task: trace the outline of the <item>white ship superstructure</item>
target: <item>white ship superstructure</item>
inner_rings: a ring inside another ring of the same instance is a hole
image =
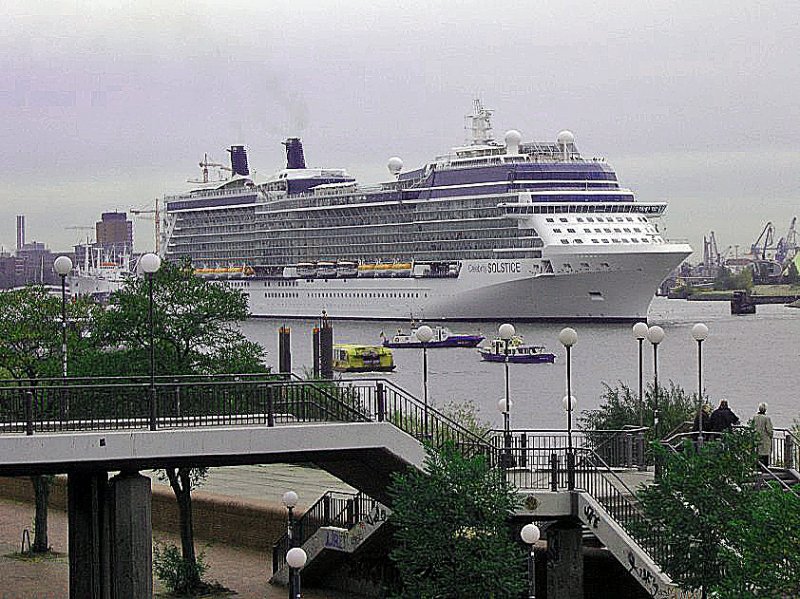
[[[200,274],[218,277],[247,293],[253,315],[277,317],[317,317],[323,312],[338,318],[458,320],[575,320],[579,319],[628,320],[645,318],[656,287],[692,250],[688,245],[667,242],[653,222],[664,212],[666,204],[637,202],[631,190],[620,187],[613,169],[603,160],[581,158],[571,133],[563,130],[555,142],[522,143],[518,131],[508,131],[502,144],[492,141],[490,115],[477,100],[470,119],[471,141],[415,170],[403,173],[399,157],[388,161],[393,181],[373,186],[360,185],[342,169],[307,168],[299,138],[286,140],[287,167],[257,186],[250,177],[243,146],[231,147],[233,177],[214,183],[206,181],[188,193],[166,198],[166,258],[189,257]]]

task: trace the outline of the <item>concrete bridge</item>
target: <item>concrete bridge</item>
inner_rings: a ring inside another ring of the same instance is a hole
[[[515,519],[561,522],[547,530],[549,544],[563,553],[548,572],[548,597],[571,597],[580,595],[582,530],[587,527],[654,597],[686,597],[657,566],[666,546],[645,533],[631,481],[645,470],[642,430],[574,432],[574,468],[567,468],[568,444],[566,431],[514,430],[479,436],[384,379],[312,382],[261,376],[224,377],[158,380],[154,387],[140,379],[117,379],[22,381],[0,388],[0,475],[68,474],[70,591],[71,598],[139,597],[152,595],[152,541],[149,480],[137,471],[179,466],[197,467],[285,462],[312,462],[359,490],[357,495],[343,498],[325,494],[299,521],[300,538],[310,558],[306,569],[309,575],[323,575],[342,553],[357,553],[383,536],[391,501],[385,491],[393,473],[424,464],[424,441],[436,447],[452,441],[467,455],[482,454],[518,487],[522,505]],[[285,554],[289,539],[280,540],[274,551],[274,576],[277,581],[286,580]],[[109,480],[108,472],[120,472]]]

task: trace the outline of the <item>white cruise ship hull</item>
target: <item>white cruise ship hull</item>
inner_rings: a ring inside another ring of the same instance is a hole
[[[602,253],[559,248],[545,249],[542,259],[520,259],[463,261],[458,278],[427,278],[405,277],[391,278],[271,279],[231,281],[227,284],[248,294],[251,314],[258,317],[315,318],[325,312],[330,318],[384,320],[424,319],[429,320],[508,320],[525,321],[548,320],[589,320],[624,321],[645,319],[650,303],[659,283],[693,251],[687,244],[666,244],[648,246],[608,248]]]

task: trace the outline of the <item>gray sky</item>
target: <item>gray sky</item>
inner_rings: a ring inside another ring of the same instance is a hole
[[[57,251],[78,242],[85,233],[63,227],[93,224],[102,211],[144,206],[163,193],[182,190],[205,152],[222,161],[231,143],[248,145],[251,165],[263,176],[284,165],[282,138],[301,135],[311,166],[345,167],[365,183],[387,179],[386,159],[398,154],[410,169],[464,141],[463,120],[476,93],[495,111],[494,126],[498,139],[509,127],[521,130],[524,139],[554,139],[559,129],[572,129],[583,155],[605,156],[641,201],[668,201],[667,236],[687,239],[700,251],[703,234],[715,230],[720,245],[750,246],[767,220],[774,221],[781,236],[800,209],[800,11],[793,1],[555,2],[487,2],[278,0],[229,2],[136,0],[121,2],[4,0],[0,44],[0,138],[3,150],[0,245],[14,247],[14,214],[27,214],[28,240],[43,240]],[[152,248],[152,222],[136,220],[137,249]]]

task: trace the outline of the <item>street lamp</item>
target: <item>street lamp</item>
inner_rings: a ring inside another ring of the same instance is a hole
[[[502,454],[501,467],[507,467],[511,466],[511,443],[510,420],[510,410],[513,404],[507,396],[498,400],[497,407],[499,412],[503,415],[504,427],[504,450]]]
[[[149,311],[148,315],[149,325],[150,367],[150,430],[156,430],[156,402],[155,379],[155,357],[154,334],[153,309],[153,281],[154,275],[159,269],[161,265],[161,258],[156,254],[148,253],[141,256],[139,260],[139,265],[141,269],[146,275],[148,281],[149,303]]]
[[[638,322],[632,326],[632,333],[638,342],[638,366],[639,416],[639,426],[643,428],[644,422],[643,391],[643,340],[647,337],[648,327],[645,322]]]
[[[423,392],[424,414],[424,423],[423,428],[424,432],[424,436],[427,440],[428,436],[429,419],[428,416],[428,378],[427,355],[427,348],[428,344],[433,338],[434,334],[432,328],[426,325],[422,325],[416,329],[416,339],[422,344],[423,354]]]
[[[691,333],[693,338],[697,341],[698,373],[698,432],[698,447],[702,447],[704,442],[703,431],[703,418],[702,409],[703,405],[702,392],[702,342],[708,337],[709,331],[708,327],[702,323],[698,323],[693,326]]]
[[[289,553],[295,547],[293,510],[296,505],[298,500],[298,496],[296,492],[290,490],[285,492],[282,497],[282,504],[286,507],[288,512],[287,525],[287,531],[288,547]],[[292,570],[290,569],[289,578],[289,598],[293,599],[296,595],[294,591],[294,586],[295,582]],[[287,551],[287,563],[289,563],[289,554]],[[300,595],[298,590],[297,595]]]
[[[500,337],[504,342],[504,357],[505,379],[505,408],[500,410],[504,416],[504,440],[506,465],[510,465],[510,449],[511,445],[510,424],[510,406],[511,408],[510,393],[509,360],[509,343],[516,333],[515,328],[511,323],[505,323],[500,325],[498,332]]]
[[[62,346],[62,377],[67,378],[67,329],[66,306],[66,277],[71,271],[73,266],[72,260],[67,256],[62,255],[55,259],[53,266],[54,270],[59,276],[61,280],[61,312]]]
[[[575,330],[569,327],[566,327],[559,332],[559,341],[565,347],[566,353],[566,391],[568,422],[568,451],[567,455],[568,487],[569,490],[574,490],[575,476],[575,456],[573,451],[572,434],[572,412],[571,373],[571,348],[577,341],[577,334]]]
[[[539,540],[541,535],[539,527],[533,523],[529,523],[522,527],[520,534],[521,539],[529,546],[528,565],[528,599],[535,599],[535,566],[534,545]]]
[[[657,440],[659,431],[659,419],[660,415],[659,410],[659,394],[658,371],[658,347],[665,337],[665,331],[659,326],[651,326],[647,332],[647,338],[653,347],[654,386],[654,394],[655,398],[654,405],[654,430]]]
[[[289,549],[286,555],[286,562],[290,569],[289,577],[290,581],[289,590],[289,599],[302,599],[301,588],[300,569],[307,563],[307,554],[301,547],[294,547]]]

